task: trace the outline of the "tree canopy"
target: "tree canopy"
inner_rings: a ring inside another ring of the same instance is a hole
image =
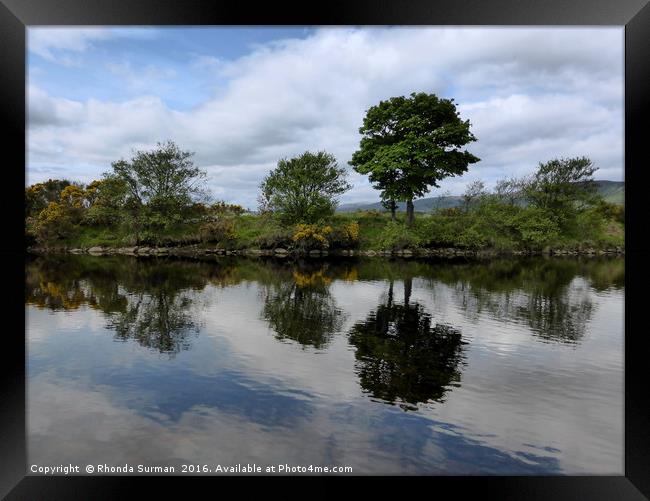
[[[147,204],[150,208],[159,209],[167,209],[186,206],[196,199],[205,195],[201,183],[206,176],[205,172],[194,165],[191,159],[194,153],[187,151],[182,151],[172,140],[157,144],[156,148],[150,151],[136,151],[131,161],[120,160],[112,164],[113,175],[125,182],[129,190],[130,195],[137,203],[142,205]]]
[[[439,99],[436,94],[413,93],[408,97],[393,97],[368,109],[362,127],[358,130],[362,135],[359,148],[353,155],[350,163],[360,174],[369,174],[369,179],[382,193],[382,199],[406,201],[409,225],[413,220],[413,199],[424,195],[432,187],[439,187],[438,182],[446,177],[460,175],[467,171],[468,165],[480,161],[477,157],[460,148],[477,139],[470,131],[470,120],[461,120],[453,99]]]
[[[525,184],[524,190],[526,197],[532,205],[548,212],[560,226],[574,218],[581,205],[592,205],[596,203],[597,199],[596,193],[597,187],[593,179],[593,174],[597,169],[589,158],[584,157],[554,159],[544,163],[540,163],[537,170]]]
[[[346,180],[346,170],[339,167],[334,156],[324,151],[314,153],[307,151],[299,156],[291,159],[282,159],[278,161],[277,167],[268,174],[260,185],[261,191],[260,204],[262,209],[277,213],[284,222],[291,223],[313,223],[323,218],[333,214],[338,202],[336,197],[352,187]]]
[[[48,181],[34,184],[25,188],[25,217],[31,217],[38,216],[39,213],[46,208],[50,202],[58,202],[63,189],[71,184],[69,180],[57,180],[49,179]]]
[[[122,187],[126,187],[126,196],[123,201],[123,220],[129,223],[136,234],[142,229],[156,229],[173,226],[183,220],[184,215],[194,202],[208,198],[203,183],[206,177],[206,173],[194,165],[191,159],[194,153],[182,150],[172,141],[166,141],[150,151],[136,151],[130,161],[122,160],[112,163],[112,172],[106,173],[105,178],[112,181],[105,187],[110,189],[106,196],[114,201],[123,197]]]

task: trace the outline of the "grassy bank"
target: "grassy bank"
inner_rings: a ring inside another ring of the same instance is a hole
[[[139,230],[127,225],[78,225],[64,238],[38,241],[31,237],[31,245],[77,248],[146,246],[155,247],[180,247],[189,245],[229,250],[284,248],[291,251],[330,250],[389,251],[446,248],[469,250],[514,251],[541,251],[547,249],[579,250],[624,247],[624,226],[621,214],[613,215],[595,208],[581,213],[574,220],[564,224],[562,231],[542,213],[533,209],[500,204],[467,211],[459,209],[444,209],[434,213],[418,214],[411,229],[405,225],[403,214],[398,214],[396,222],[391,220],[390,214],[376,211],[363,211],[339,213],[316,225],[284,225],[272,215],[222,213],[216,217],[194,219],[155,230]]]

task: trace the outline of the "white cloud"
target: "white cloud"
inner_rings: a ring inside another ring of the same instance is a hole
[[[457,99],[462,116],[470,119],[479,141],[468,148],[482,159],[465,176],[444,181],[443,188],[459,193],[465,183],[479,176],[491,183],[501,176],[529,173],[537,163],[557,156],[588,155],[601,167],[598,178],[622,179],[623,151],[623,30],[616,28],[454,28],[354,29],[324,28],[305,39],[287,39],[259,46],[250,54],[232,61],[194,54],[191,63],[211,72],[221,85],[212,98],[190,110],[175,111],[154,95],[123,102],[89,100],[77,103],[49,96],[37,88],[29,88],[29,167],[61,169],[61,175],[79,177],[78,165],[93,166],[82,174],[91,178],[110,167],[110,162],[129,154],[133,147],[148,147],[169,137],[196,154],[195,160],[212,174],[212,190],[253,208],[259,182],[280,158],[309,150],[327,149],[345,166],[359,142],[358,130],[367,108],[388,97],[422,90]],[[146,82],[162,75],[154,67],[139,74],[126,63],[113,69],[129,71],[143,92],[152,93]],[[355,189],[344,197],[345,201],[367,200],[378,195],[354,174]],[[88,47],[90,34],[76,36],[77,47]],[[72,35],[64,45],[74,47]]]
[[[87,50],[94,41],[105,40],[111,37],[111,32],[105,28],[83,28],[71,29],[67,27],[40,27],[28,29],[28,47],[29,51],[40,56],[49,61],[71,64],[74,61],[68,57],[61,58],[57,56],[57,52],[62,51],[78,53]]]
[[[155,29],[149,27],[112,29],[104,27],[48,27],[30,27],[27,31],[28,40],[27,47],[29,51],[51,62],[55,62],[67,66],[78,65],[80,61],[72,55],[78,55],[91,49],[95,43],[115,38],[125,38],[148,39],[155,37],[157,33]]]

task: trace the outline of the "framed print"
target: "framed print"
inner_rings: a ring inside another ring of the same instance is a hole
[[[645,0],[525,3],[513,0],[442,2],[334,2],[312,11],[269,5],[256,8],[228,3],[150,1],[110,2],[0,0],[2,104],[8,182],[3,256],[7,288],[24,283],[25,301],[9,289],[4,302],[9,319],[2,393],[2,494],[11,499],[114,497],[141,481],[166,489],[171,479],[240,481],[239,477],[343,478],[416,477],[422,486],[515,499],[646,499],[650,494],[650,465],[642,288],[648,278],[644,232],[645,137],[650,71],[650,8]]]

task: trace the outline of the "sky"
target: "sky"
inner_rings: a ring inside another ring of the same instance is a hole
[[[87,183],[111,170],[111,163],[167,140],[174,140],[181,149],[194,152],[194,163],[206,171],[212,198],[256,209],[259,184],[280,159],[294,157],[305,151],[328,150],[347,171],[353,188],[339,198],[342,203],[379,201],[379,193],[347,164],[361,137],[358,131],[367,109],[390,97],[424,91],[455,100],[461,119],[469,119],[476,141],[465,147],[481,159],[462,176],[444,179],[429,195],[461,194],[469,183],[480,178],[491,189],[498,179],[531,174],[540,162],[562,157],[588,156],[598,168],[595,179],[620,181],[624,179],[623,114],[624,30],[620,27],[102,27],[29,27],[27,50],[27,184],[61,178]]]

